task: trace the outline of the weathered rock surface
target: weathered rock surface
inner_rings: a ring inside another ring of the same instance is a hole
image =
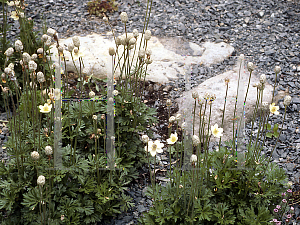
[[[178,79],[177,74],[184,74],[184,64],[198,64],[202,63],[206,66],[221,62],[230,55],[234,51],[233,47],[223,42],[215,44],[216,43],[207,42],[200,46],[194,43],[185,41],[178,37],[172,38],[159,38],[152,36],[148,43],[148,47],[152,52],[152,57],[153,63],[148,66],[148,75],[146,79],[154,82],[165,83],[173,79]],[[80,47],[80,51],[83,51],[83,62],[88,71],[96,77],[100,79],[105,79],[107,72],[107,62],[111,63],[111,59],[108,53],[108,48],[115,46],[111,35],[105,36],[94,34],[83,37],[79,37],[81,43]],[[65,51],[65,55],[68,60],[66,63],[66,67],[64,70],[75,72],[80,68],[78,59],[75,61],[76,69],[72,61],[71,54],[67,51]],[[67,47],[70,42],[72,42],[72,38],[68,38],[66,39],[60,39],[60,45]],[[57,50],[54,44],[51,50],[53,54],[52,60],[57,61]],[[136,43],[139,47],[139,42]]]
[[[192,97],[192,92],[197,91],[202,98],[207,91],[210,94],[215,94],[216,98],[212,104],[210,126],[217,124],[221,128],[226,89],[225,78],[230,79],[226,101],[222,141],[232,139],[232,134],[234,114],[236,100],[238,79],[238,68],[236,67],[235,69],[216,76],[207,80],[195,88],[185,93],[184,97],[180,98],[176,100],[179,105],[179,112],[183,114],[185,110],[191,111],[195,101]],[[259,77],[252,73],[249,90],[245,106],[245,121],[249,122],[253,115],[256,102],[257,92],[257,88],[252,85],[259,82]],[[242,85],[242,98],[239,98],[237,106],[243,109],[243,105],[249,77],[249,72],[244,71],[244,77]],[[263,95],[263,102],[271,103],[273,87],[267,83],[266,83]],[[196,112],[195,135],[199,133],[199,118],[200,107],[197,102]],[[209,106],[207,105],[205,116],[209,117]],[[220,139],[211,136],[211,141],[217,141]],[[186,119],[186,123],[192,123],[192,119]]]

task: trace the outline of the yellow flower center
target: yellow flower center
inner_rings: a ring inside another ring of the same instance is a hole
[[[152,148],[154,150],[156,150],[157,146],[157,144],[153,143]]]

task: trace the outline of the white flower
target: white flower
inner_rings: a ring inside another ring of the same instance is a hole
[[[157,140],[155,142],[151,141],[148,142],[148,149],[146,145],[145,147],[145,151],[151,152],[149,153],[153,156],[157,155],[155,154],[157,153],[162,153],[163,151],[162,149],[164,146],[165,145],[159,142],[161,141]]]
[[[16,11],[12,11],[11,14],[11,18],[13,18],[15,20],[19,20],[19,16],[17,12]]]
[[[52,107],[51,103],[49,106],[46,102],[43,107],[43,105],[41,105],[39,106],[41,114],[42,113],[49,113],[51,111]]]
[[[218,124],[215,124],[215,125],[211,127],[211,131],[214,136],[218,138],[219,138],[224,135],[221,133],[223,132],[223,128],[218,128]]]
[[[249,72],[252,72],[254,69],[254,64],[251,62],[250,61],[247,65],[247,68]]]
[[[69,43],[68,46],[68,51],[71,52],[72,52],[74,48],[74,44],[73,43]]]
[[[277,74],[281,71],[281,67],[279,66],[275,66],[274,72]]]
[[[284,104],[286,106],[290,105],[291,101],[291,96],[287,95],[284,99],[283,105]]]
[[[196,146],[200,144],[200,140],[198,136],[197,135],[193,135],[192,138],[192,142],[194,146]]]
[[[263,73],[260,77],[260,83],[264,84],[266,81],[266,75],[264,74]]]
[[[31,56],[26,52],[24,52],[22,56],[23,57],[23,61],[26,63],[27,63],[31,60]]]
[[[89,94],[90,99],[91,98],[94,98],[95,96],[95,92],[91,91]]]
[[[122,12],[120,15],[122,23],[126,23],[128,21],[128,17],[126,12]]]
[[[172,123],[177,119],[173,116],[171,116],[169,119],[169,123]]]
[[[143,143],[145,143],[145,144],[149,142],[149,137],[146,135],[142,135],[142,139],[141,137]]]
[[[278,109],[279,111],[279,106],[275,106],[275,103],[273,103],[269,106],[270,110],[270,111],[272,114],[279,115]]]
[[[16,40],[18,41],[15,41],[15,49],[17,52],[21,52],[23,49],[23,45],[21,41],[20,40]]]
[[[38,160],[40,156],[38,152],[37,151],[33,151],[31,154],[31,158],[34,160]]]
[[[77,37],[73,37],[72,40],[75,47],[79,48],[80,44],[80,42],[79,37],[75,36]]]
[[[108,18],[105,16],[104,15],[103,20],[106,24],[108,22]]]
[[[199,96],[198,92],[194,91],[193,93],[192,91],[192,98],[196,99],[200,97]]]
[[[31,70],[35,71],[37,68],[37,64],[32,60],[30,60],[28,64],[29,70]]]
[[[41,71],[37,73],[37,80],[40,84],[41,83],[45,81],[43,71],[42,73]]]
[[[109,47],[109,55],[112,56],[116,54],[114,53],[116,53],[114,48],[113,47]]]
[[[151,36],[151,31],[150,30],[146,30],[144,35],[144,39],[147,41],[150,40]]]
[[[48,38],[45,43],[46,46],[50,46],[51,45],[51,41],[52,41],[50,36],[48,36]]]
[[[42,175],[40,175],[37,180],[37,185],[42,186],[45,184],[45,177]]]
[[[14,51],[15,50],[11,47],[9,47],[4,53],[7,57],[11,57],[13,55]]]
[[[51,155],[53,152],[52,147],[50,146],[46,146],[44,151],[45,151],[46,156],[47,155]]]
[[[97,116],[95,115],[93,115],[92,118],[93,120],[97,120]]]
[[[170,144],[174,144],[178,139],[177,133],[173,133],[175,134],[171,134],[169,139],[167,139],[167,143]]]
[[[197,162],[197,155],[193,154],[192,154],[190,158],[190,162],[192,163]]]
[[[118,90],[115,90],[111,93],[115,96],[117,96],[119,94]]]

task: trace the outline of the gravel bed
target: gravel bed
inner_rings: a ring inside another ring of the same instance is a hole
[[[152,11],[149,28],[154,36],[167,37],[180,36],[189,41],[200,44],[205,41],[219,42],[224,41],[233,46],[235,50],[231,57],[221,63],[208,68],[201,65],[194,65],[191,74],[191,87],[196,86],[207,79],[232,68],[235,63],[235,57],[241,54],[245,55],[247,60],[252,61],[256,66],[256,74],[265,73],[271,86],[275,80],[274,66],[279,65],[282,69],[278,81],[276,92],[289,88],[289,92],[292,98],[292,103],[288,108],[282,134],[273,155],[273,159],[286,170],[290,180],[294,182],[298,182],[300,175],[300,136],[299,132],[300,92],[300,5],[299,1],[279,0],[182,0],[153,0]],[[104,34],[110,30],[99,17],[89,15],[87,8],[87,0],[43,0],[39,1],[25,0],[28,5],[26,9],[28,17],[32,18],[36,25],[36,29],[40,29],[44,16],[48,26],[56,29],[61,37],[68,37],[74,35],[79,35],[83,36],[94,32]],[[99,224],[136,224],[139,216],[151,206],[152,202],[144,194],[148,180],[141,178],[128,188],[128,194],[134,198],[136,207],[127,212]],[[119,2],[119,12],[107,14],[117,34],[123,33],[123,27],[119,17],[120,12],[125,11],[129,16],[128,30],[131,31],[135,28],[141,31],[143,27],[144,14],[146,7],[146,0],[124,0]],[[180,78],[164,85],[150,84],[152,91],[146,90],[149,95],[156,91],[162,95],[160,99],[154,102],[153,106],[161,108],[163,113],[165,99],[170,98],[174,99],[180,97],[184,88],[184,79]],[[164,139],[163,132],[168,124],[161,122],[158,127],[151,128],[155,131],[156,138]],[[275,117],[271,116],[270,121],[281,124],[284,110],[282,101],[279,101],[280,115]],[[9,35],[9,40],[14,40],[17,34],[18,23],[11,19],[12,31]],[[6,142],[8,133],[0,122],[0,127],[3,131],[0,135],[0,144]],[[264,151],[269,155],[275,140],[266,140]],[[168,159],[168,154],[163,154],[158,157],[162,162],[162,166]],[[295,218],[300,216],[300,210],[297,204],[295,208]],[[0,114],[0,120],[6,120],[6,114]],[[6,158],[5,151],[1,148],[2,158]],[[250,134],[250,125],[246,126],[246,133]],[[176,106],[172,106],[175,113]],[[145,173],[148,169],[142,168]]]

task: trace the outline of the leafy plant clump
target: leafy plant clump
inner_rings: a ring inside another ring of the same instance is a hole
[[[88,7],[88,12],[92,15],[101,16],[106,13],[109,12],[113,12],[118,10],[118,6],[115,0],[94,0],[87,3]]]

